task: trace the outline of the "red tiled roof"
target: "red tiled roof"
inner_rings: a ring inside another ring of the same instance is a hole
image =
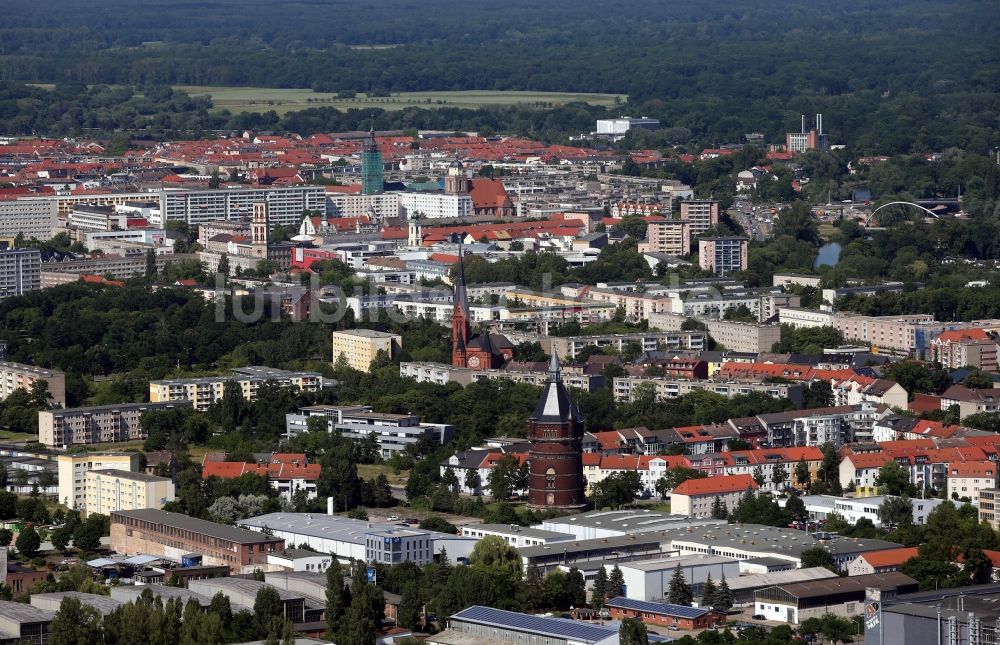
[[[992,339],[985,329],[973,328],[972,329],[950,330],[941,333],[933,343],[957,342],[969,340],[974,341],[987,341]]]
[[[947,474],[948,478],[957,477],[985,478],[992,477],[995,481],[997,477],[997,466],[994,462],[987,460],[976,460],[974,461],[957,462],[949,464]]]
[[[918,547],[902,547],[866,553],[861,556],[868,564],[875,568],[879,568],[897,566],[901,565],[908,560],[918,555]]]
[[[742,474],[740,475],[720,476],[697,479],[689,479],[678,486],[673,490],[672,494],[695,496],[730,493],[748,490],[757,490],[759,486],[751,475]]]

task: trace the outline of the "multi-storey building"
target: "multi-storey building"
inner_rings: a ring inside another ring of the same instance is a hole
[[[46,381],[51,404],[55,406],[65,406],[65,374],[59,371],[41,368],[30,365],[10,362],[0,362],[0,400],[5,399],[19,388],[29,392],[36,381]]]
[[[759,487],[751,475],[726,475],[700,479],[690,479],[675,487],[671,493],[671,514],[687,515],[694,518],[708,518],[712,516],[712,508],[717,498],[729,513],[735,510],[742,496],[748,491],[755,493]]]
[[[665,351],[702,351],[707,349],[708,333],[699,330],[689,331],[676,330],[659,332],[655,331],[621,334],[610,334],[587,336],[553,336],[515,331],[505,334],[511,343],[536,342],[547,352],[553,349],[562,357],[573,359],[588,346],[620,352],[628,345],[637,344],[642,352]]]
[[[366,329],[353,329],[332,332],[332,359],[335,364],[343,356],[348,365],[357,370],[367,372],[379,353],[383,352],[388,359],[395,359],[402,345],[402,336],[395,334]]]
[[[699,239],[699,265],[702,270],[714,272],[719,277],[747,270],[749,239],[739,237],[708,237]]]
[[[425,441],[437,445],[443,445],[452,439],[453,427],[447,424],[422,424],[416,415],[373,412],[370,406],[350,406],[316,405],[302,408],[296,413],[286,414],[286,434],[290,437],[309,430],[309,419],[318,418],[326,420],[326,429],[356,441],[364,440],[373,436],[379,446],[381,457],[387,458]]]
[[[153,476],[145,473],[111,469],[87,471],[85,475],[85,504],[82,510],[85,514],[96,513],[107,515],[114,511],[144,509],[148,508],[161,509],[165,503],[175,500],[175,489],[173,481],[169,478]]]
[[[1000,489],[995,488],[989,489],[982,488],[979,492],[978,502],[979,512],[979,521],[987,524],[995,530],[1000,530]]]
[[[689,222],[690,228],[690,236],[695,237],[718,225],[720,213],[720,202],[708,200],[692,200],[680,202],[680,219]]]
[[[217,477],[224,479],[235,479],[247,474],[254,474],[267,480],[283,499],[293,501],[297,493],[303,493],[307,499],[314,499],[317,495],[317,482],[321,473],[320,463],[308,463],[305,453],[273,453],[266,458],[254,463],[235,461],[206,461],[203,465],[202,478]]]
[[[162,227],[166,221],[176,220],[194,224],[219,220],[247,219],[251,217],[254,203],[266,202],[269,210],[269,221],[271,226],[299,226],[304,211],[326,215],[326,196],[323,186],[306,186],[302,187],[231,188],[206,190],[169,190],[160,192],[161,220],[152,224]]]
[[[78,454],[66,454],[57,456],[58,473],[58,501],[71,509],[82,509],[86,507],[87,499],[87,473],[91,471],[112,470],[130,472],[135,472],[139,470],[140,461],[138,453],[80,453]]]
[[[644,253],[657,252],[675,256],[682,256],[691,253],[691,221],[656,218],[647,222],[647,240],[639,244],[639,252]]]
[[[146,435],[141,426],[141,418],[147,411],[171,409],[181,407],[190,407],[190,402],[186,401],[177,402],[124,404],[48,410],[41,410],[38,417],[39,429],[39,442],[50,447],[63,447],[74,445],[128,441],[144,439]]]
[[[803,153],[809,150],[825,150],[829,148],[828,136],[822,132],[822,115],[817,113],[814,128],[807,130],[805,123],[805,115],[802,115],[802,124],[800,132],[786,133],[786,151],[796,153]]]
[[[251,573],[256,569],[268,569],[268,555],[283,550],[285,545],[284,539],[256,532],[156,509],[139,509],[111,512],[111,550],[124,555],[148,554],[180,561],[183,555],[194,552],[202,555],[203,565],[228,566],[233,574]]]
[[[780,342],[780,326],[775,324],[763,325],[717,319],[707,319],[700,321],[705,324],[707,334],[714,340],[729,350],[735,352],[761,353],[771,351],[774,344]],[[649,316],[649,323],[651,327],[668,330],[679,330],[688,317],[681,314],[667,313],[654,313]]]
[[[777,399],[788,399],[798,407],[803,406],[803,388],[801,384],[789,383],[771,383],[756,381],[739,381],[700,379],[674,379],[663,377],[639,377],[615,377],[613,384],[613,392],[615,400],[621,402],[634,401],[637,394],[645,384],[650,384],[654,388],[656,400],[663,401],[677,398],[695,391],[708,391],[730,398],[755,392],[760,392]]]
[[[960,500],[966,499],[975,505],[979,504],[981,490],[995,490],[999,484],[997,463],[987,460],[974,461],[958,462],[949,464],[947,473],[947,498]]]
[[[994,373],[998,372],[998,341],[996,333],[979,328],[952,330],[943,332],[931,342],[931,359],[940,363],[946,369],[957,369],[968,366]]]
[[[16,249],[0,251],[0,299],[13,296],[17,296],[41,288],[41,258],[40,251],[36,249]]]
[[[466,194],[425,193],[421,192],[405,192],[398,195],[399,214],[407,218],[430,218],[430,219],[467,217],[473,214],[473,202],[471,196]]]
[[[52,237],[53,231],[58,225],[57,214],[57,206],[55,201],[31,200],[0,200],[0,238],[14,238],[21,234],[27,239],[47,240]]]
[[[376,221],[385,221],[398,218],[400,214],[400,194],[395,192],[373,194],[328,192],[326,198],[328,215],[340,217],[356,218],[364,216],[373,216]]]
[[[324,380],[321,374],[313,372],[298,372],[282,370],[268,367],[254,366],[234,369],[231,375],[155,381],[149,382],[150,402],[190,401],[198,412],[204,411],[223,398],[226,383],[233,382],[247,401],[255,400],[260,387],[266,383],[273,382],[282,387],[294,387],[303,391],[316,392],[324,387]]]

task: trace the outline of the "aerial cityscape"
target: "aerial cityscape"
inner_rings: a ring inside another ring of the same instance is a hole
[[[0,645],[785,645],[1000,645],[1000,5],[994,0],[759,0],[482,2],[182,0],[8,0],[0,35]]]

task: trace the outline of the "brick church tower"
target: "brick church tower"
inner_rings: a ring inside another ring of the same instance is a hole
[[[528,422],[527,437],[531,444],[529,452],[529,506],[540,509],[552,508],[567,509],[579,508],[585,505],[584,482],[582,460],[583,417],[570,396],[562,380],[557,356],[553,347],[548,380],[534,411]]]
[[[452,365],[477,370],[495,369],[501,367],[505,361],[513,358],[513,346],[505,336],[487,333],[473,334],[464,274],[463,250],[459,245],[457,272],[454,296],[454,305],[452,319]]]

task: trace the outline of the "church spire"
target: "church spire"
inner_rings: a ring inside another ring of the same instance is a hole
[[[464,272],[464,252],[461,239],[459,239],[457,272],[455,290],[455,306],[460,309],[468,322],[469,308]]]
[[[561,381],[561,377],[560,364],[559,364],[555,342],[553,341],[551,349],[551,355],[549,369],[549,377],[548,382],[553,383],[557,383]]]

